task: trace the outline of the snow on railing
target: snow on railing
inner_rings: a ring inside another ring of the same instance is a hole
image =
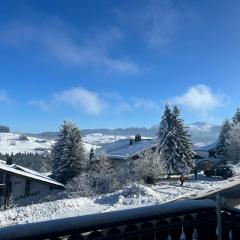
[[[69,218],[52,220],[42,222],[6,227],[0,229],[0,239],[65,239],[69,240],[76,239],[126,239],[130,240],[139,239],[167,239],[170,235],[172,240],[179,240],[181,236],[185,239],[210,239],[212,240],[217,239],[216,232],[217,223],[216,212],[216,205],[214,201],[210,200],[187,200],[164,204],[119,211],[109,212]],[[240,219],[240,213],[238,216],[234,210],[229,211],[224,208],[223,217],[227,214],[229,223],[224,226],[223,234],[230,234],[231,228],[231,216],[234,216],[234,219]],[[239,236],[233,230],[232,236]],[[222,220],[225,221],[225,216]],[[232,238],[233,240],[238,238]]]

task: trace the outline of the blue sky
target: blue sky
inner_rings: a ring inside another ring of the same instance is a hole
[[[64,119],[73,120],[82,128],[109,128],[139,126],[149,127],[159,122],[165,101],[179,105],[186,123],[201,121],[220,124],[224,119],[231,116],[239,104],[240,74],[240,2],[236,0],[228,1],[211,0],[199,1],[142,0],[124,1],[97,0],[67,1],[60,0],[24,1],[9,1],[1,1],[0,17],[0,123],[8,125],[15,131],[36,132],[57,130]]]

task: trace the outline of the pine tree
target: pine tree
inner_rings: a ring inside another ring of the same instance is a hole
[[[236,112],[232,119],[234,124],[236,124],[240,123],[240,108],[237,108]]]
[[[172,164],[176,172],[182,172],[180,173],[188,172],[192,167],[192,161],[194,154],[192,150],[192,144],[191,140],[183,121],[180,117],[180,111],[176,105],[175,105],[173,109],[172,117],[173,119],[173,133],[175,145],[175,151],[173,155],[172,154],[172,159],[174,160]]]
[[[65,121],[61,127],[59,137],[52,149],[52,153],[51,151],[53,162],[52,172],[53,174],[53,178],[63,183],[65,183],[79,174],[86,166],[87,162],[85,154],[84,149],[81,142],[80,130],[78,128],[74,123]]]
[[[192,159],[194,155],[192,149],[192,144],[189,136],[185,127],[184,126],[183,121],[180,117],[180,112],[176,105],[172,112],[167,104],[160,124],[159,133],[160,147],[165,163],[166,170],[169,177],[173,173],[181,173],[188,172],[192,166]]]
[[[167,137],[171,130],[172,126],[172,113],[170,108],[168,104],[167,105],[166,103],[165,108],[159,127],[158,136],[160,140],[160,144],[163,144],[167,138]]]
[[[226,119],[223,124],[221,128],[221,130],[219,135],[217,144],[216,149],[216,157],[220,160],[222,164],[226,164],[228,160],[227,158],[228,153],[229,139],[230,136],[229,136],[231,129],[231,124],[229,120],[227,119]]]
[[[170,176],[172,173],[171,165],[172,165],[171,159],[172,153],[174,150],[173,133],[172,135],[173,125],[172,112],[168,104],[167,105],[166,103],[164,112],[160,123],[158,135],[159,139],[159,148],[161,152],[160,154],[162,154],[165,161],[166,169],[168,175]]]

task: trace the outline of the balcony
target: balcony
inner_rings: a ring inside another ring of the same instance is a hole
[[[34,223],[7,227],[0,229],[0,240],[8,239],[23,240],[34,239],[41,240],[45,239],[54,240],[58,239],[75,240],[80,240],[84,239],[89,240],[105,240],[109,239],[130,240],[167,240],[169,236],[174,240],[184,239],[188,240],[195,239],[213,240],[217,239],[217,220],[216,205],[214,201],[210,200],[187,200],[168,204],[145,207],[126,210],[68,218],[63,219],[51,220],[44,222]],[[240,211],[228,208],[223,208],[221,213],[222,219],[222,226],[223,240],[240,240]]]

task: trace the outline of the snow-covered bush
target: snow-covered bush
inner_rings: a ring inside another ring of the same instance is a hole
[[[133,182],[134,181],[144,180],[147,183],[154,183],[154,179],[155,181],[159,176],[164,174],[165,170],[164,167],[164,163],[162,158],[160,148],[155,148],[157,149],[152,149],[145,151],[140,155],[139,154],[139,159],[133,160],[130,165],[130,174],[132,178]]]
[[[95,160],[89,168],[84,172],[80,174],[67,183],[66,188],[66,192],[71,196],[75,195],[78,196],[90,196],[100,194],[109,193],[114,191],[118,189],[121,185],[121,181],[119,172],[114,168],[109,160],[105,156],[101,156],[98,160]]]

